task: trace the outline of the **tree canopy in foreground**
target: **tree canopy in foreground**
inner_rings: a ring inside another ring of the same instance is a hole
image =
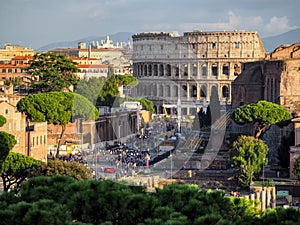
[[[261,137],[266,130],[270,128],[271,125],[278,125],[283,124],[289,122],[292,118],[291,113],[285,108],[277,104],[263,100],[256,103],[243,105],[234,110],[235,111],[231,114],[231,118],[238,124],[247,124],[247,123],[255,125],[255,138]]]
[[[4,193],[0,196],[0,219],[2,223],[7,225],[18,224],[26,225],[33,224],[54,224],[59,225],[67,224],[88,225],[121,224],[130,225],[134,224],[141,225],[159,225],[163,224],[174,225],[227,224],[225,225],[251,224],[255,225],[270,224],[296,224],[300,222],[300,210],[279,208],[270,210],[264,213],[257,209],[256,204],[244,198],[226,197],[224,192],[208,190],[202,190],[194,185],[170,184],[153,192],[147,192],[145,188],[140,186],[120,184],[110,180],[82,180],[78,181],[70,177],[64,176],[54,176],[52,177],[36,177],[24,182],[20,188]]]

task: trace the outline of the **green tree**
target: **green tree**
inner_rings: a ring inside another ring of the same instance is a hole
[[[295,165],[294,163],[293,171],[294,175],[298,178],[299,181],[300,179],[300,156],[298,156],[295,160]]]
[[[239,107],[231,114],[231,118],[238,124],[247,124],[247,123],[255,125],[255,138],[260,138],[273,124],[282,125],[289,122],[292,118],[292,116],[287,109],[277,104],[263,100],[256,103],[244,105]]]
[[[1,171],[0,171],[3,184],[4,191],[6,191],[13,187],[17,187],[18,188],[22,182],[35,174],[34,172],[41,163],[42,162],[31,157],[29,157],[19,153],[10,152],[6,158],[2,165]]]
[[[60,125],[62,129],[57,146],[56,157],[59,157],[59,154],[61,142],[63,136],[68,122],[72,122],[76,120],[76,119],[91,120],[98,118],[98,111],[92,103],[86,98],[78,94],[70,92],[48,92],[46,93],[34,94],[27,96],[19,101],[17,105],[18,110],[25,113],[31,121],[36,122],[46,122],[49,124]]]
[[[0,171],[2,166],[2,165],[5,160],[7,157],[11,149],[14,147],[17,142],[14,136],[10,134],[3,131],[0,131]]]
[[[86,80],[80,80],[76,87],[75,92],[85,97],[90,100],[93,104],[94,105],[96,105],[97,100],[100,94],[100,92],[102,92],[103,87],[105,83],[106,78],[101,78],[93,77]]]
[[[234,166],[238,169],[238,180],[241,186],[245,187],[249,187],[252,183],[253,178],[254,174],[260,172],[263,165],[267,165],[267,159],[266,157],[268,149],[267,145],[261,140],[255,138],[251,136],[247,136],[241,135],[233,144],[232,149],[230,153]]]
[[[0,127],[2,127],[7,121],[5,117],[1,115],[0,116]]]
[[[88,224],[104,224],[108,225],[117,224],[160,225],[162,224],[177,225],[187,224],[191,225],[210,224],[226,225],[251,224],[286,224],[285,221],[295,224],[299,223],[299,210],[278,208],[272,211],[268,211],[262,216],[254,203],[243,198],[226,197],[224,192],[200,189],[196,185],[178,184],[165,185],[162,189],[157,189],[153,192],[147,192],[144,187],[127,184],[118,183],[111,180],[96,180],[92,179],[79,181],[67,176],[58,176],[44,177],[34,177],[23,183],[19,189],[14,189],[10,192],[6,192],[0,195],[0,221],[5,224],[19,224],[23,225],[36,224],[58,224],[75,224],[79,225]],[[48,217],[59,217],[52,220]]]
[[[54,225],[79,224],[74,222],[73,224],[70,211],[63,205],[59,204],[52,200],[42,199],[32,203],[23,202],[19,202],[10,205],[6,208],[0,211],[0,217],[2,224],[9,225],[13,225],[17,224],[22,225],[30,225],[34,224],[45,225]]]
[[[118,85],[118,83],[114,75],[111,76],[105,80],[105,84],[104,85],[100,91],[96,104],[98,106],[114,106],[119,105],[117,104],[119,103],[115,102],[116,98],[119,94]]]
[[[150,100],[144,98],[140,98],[138,99],[137,99],[141,104],[143,108],[144,109],[151,112],[152,114],[154,111],[153,102]]]
[[[34,55],[34,59],[30,61],[30,66],[26,68],[27,74],[31,75],[32,81],[31,87],[39,92],[61,91],[77,84],[80,78],[75,74],[79,71],[77,67],[75,62],[74,62],[65,55],[48,52],[46,53],[37,53]]]
[[[92,171],[91,169],[86,167],[80,163],[76,162],[61,161],[61,160],[56,159],[54,160],[50,160],[46,163],[43,164],[41,169],[43,175],[47,176],[62,175],[66,175],[71,177],[77,180],[85,179],[89,179],[92,178]]]

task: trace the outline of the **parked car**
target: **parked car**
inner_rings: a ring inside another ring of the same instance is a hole
[[[115,171],[116,170],[112,167],[106,167],[108,168],[104,168],[104,172],[107,173],[114,173]]]

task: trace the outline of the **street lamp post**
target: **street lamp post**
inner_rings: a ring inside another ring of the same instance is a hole
[[[263,164],[262,177],[262,188],[264,191],[264,168],[265,158],[263,158]]]
[[[30,156],[30,143],[31,145],[30,140],[30,120],[31,119],[27,118],[27,130],[28,134],[26,135],[28,136],[27,139],[28,137],[27,142],[28,142],[27,145],[27,155]]]

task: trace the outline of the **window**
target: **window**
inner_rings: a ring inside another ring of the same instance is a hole
[[[8,109],[5,109],[5,114],[8,114],[9,113]]]
[[[207,68],[206,64],[203,64],[202,67],[202,76],[206,76],[207,74]]]
[[[188,86],[184,85],[182,87],[182,97],[187,97],[187,87]]]
[[[191,94],[191,97],[197,97],[197,86],[196,85],[192,85],[191,92],[190,96]]]
[[[2,73],[6,73],[6,69],[3,68],[2,71]]]
[[[238,42],[235,43],[235,48],[239,48],[240,47]]]
[[[175,76],[177,76],[178,78],[179,74],[179,67],[176,67],[175,70]]]
[[[166,67],[167,71],[167,76],[171,76],[171,65],[169,64],[167,64],[167,69]]]
[[[195,65],[194,63],[193,68],[193,76],[197,76],[197,69],[198,71],[197,67],[198,68],[196,63]]]
[[[212,74],[213,76],[217,76],[218,74],[218,69],[217,64],[213,64],[212,67]]]
[[[184,76],[188,76],[188,66],[186,65],[184,65]]]
[[[229,75],[229,66],[227,65],[223,65],[222,72],[222,74],[227,75]]]
[[[215,49],[216,49],[216,43],[212,43],[212,48]]]

